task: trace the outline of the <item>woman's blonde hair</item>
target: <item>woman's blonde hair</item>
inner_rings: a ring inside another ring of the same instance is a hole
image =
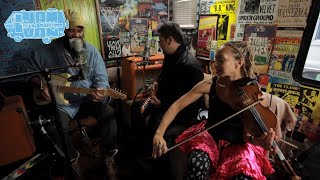
[[[224,48],[222,47],[228,46],[232,48],[232,52],[234,53],[234,57],[237,61],[238,60],[244,59],[245,63],[244,62],[244,66],[242,66],[241,73],[244,77],[249,77],[254,78],[255,76],[254,68],[255,70],[254,61],[254,53],[251,48],[249,44],[248,46],[248,43],[244,41],[231,41],[226,43],[218,50],[217,54]]]

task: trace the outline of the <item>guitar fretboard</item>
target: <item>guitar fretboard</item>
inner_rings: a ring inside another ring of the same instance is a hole
[[[126,95],[116,90],[108,88],[109,89],[103,89],[99,90],[91,88],[74,87],[64,86],[56,86],[56,90],[57,92],[66,93],[70,93],[87,94],[91,94],[97,91],[101,94],[105,96],[110,96],[114,98],[118,98],[125,99],[127,98]]]
[[[91,94],[95,92],[97,90],[95,89],[86,88],[76,87],[61,86],[57,86],[59,87],[57,88],[59,92],[72,93],[87,94]]]

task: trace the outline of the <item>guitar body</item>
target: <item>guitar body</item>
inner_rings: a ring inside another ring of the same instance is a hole
[[[64,105],[69,104],[69,101],[64,98],[64,93],[59,92],[57,88],[59,87],[57,86],[68,86],[68,88],[71,84],[72,83],[67,81],[67,80],[71,75],[67,73],[63,73],[61,74],[55,75],[51,75],[51,79],[52,89],[57,104]],[[33,91],[33,98],[36,104],[39,105],[45,105],[50,103],[51,101],[52,100],[48,100],[42,97],[39,88],[34,88]]]
[[[67,80],[71,75],[67,73],[61,73],[63,74],[56,75],[52,75],[51,79],[52,85],[52,90],[55,97],[56,103],[60,105],[65,105],[69,104],[69,101],[65,99],[64,94],[65,93],[60,92],[58,88],[60,86],[65,86],[70,87],[71,83],[72,82],[68,82]]]
[[[63,74],[51,75],[51,78],[52,90],[57,104],[61,105],[65,105],[69,104],[69,101],[65,99],[64,94],[67,93],[89,94],[91,94],[97,92],[105,96],[109,96],[115,98],[125,99],[127,98],[126,94],[125,94],[119,90],[115,89],[107,88],[109,89],[103,89],[99,90],[90,88],[75,87],[71,87],[71,82],[68,81],[68,79],[71,75],[67,73],[61,73]],[[45,105],[51,102],[51,100],[47,100],[42,97],[39,88],[34,88],[33,94],[33,98],[36,104],[39,105]]]

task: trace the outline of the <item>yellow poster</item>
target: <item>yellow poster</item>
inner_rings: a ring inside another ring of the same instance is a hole
[[[226,42],[232,40],[234,40],[235,36],[236,24],[236,14],[238,6],[238,1],[234,0],[216,0],[210,7],[210,14],[215,14],[219,15],[218,26],[217,33],[218,47],[225,43]]]
[[[269,83],[268,85],[267,92],[271,94],[275,95],[285,100],[290,106],[293,111],[297,117],[297,121],[296,126],[294,130],[302,133],[311,140],[320,140],[320,135],[318,131],[318,128],[320,124],[320,89],[313,88],[305,86],[295,86],[286,84],[274,83]]]
[[[205,58],[209,58],[210,46],[210,42],[214,40],[216,40],[218,16],[212,15],[200,15],[199,20],[198,36],[197,55]]]

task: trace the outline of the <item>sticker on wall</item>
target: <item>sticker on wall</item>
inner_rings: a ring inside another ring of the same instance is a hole
[[[53,8],[50,8],[45,11],[41,10],[29,11],[23,10],[17,11],[13,11],[6,21],[5,20],[4,26],[7,31],[8,37],[12,38],[16,42],[20,42],[24,39],[41,39],[43,43],[48,44],[50,43],[52,39],[57,38],[64,36],[64,30],[69,28],[69,21],[65,19],[64,11]]]

